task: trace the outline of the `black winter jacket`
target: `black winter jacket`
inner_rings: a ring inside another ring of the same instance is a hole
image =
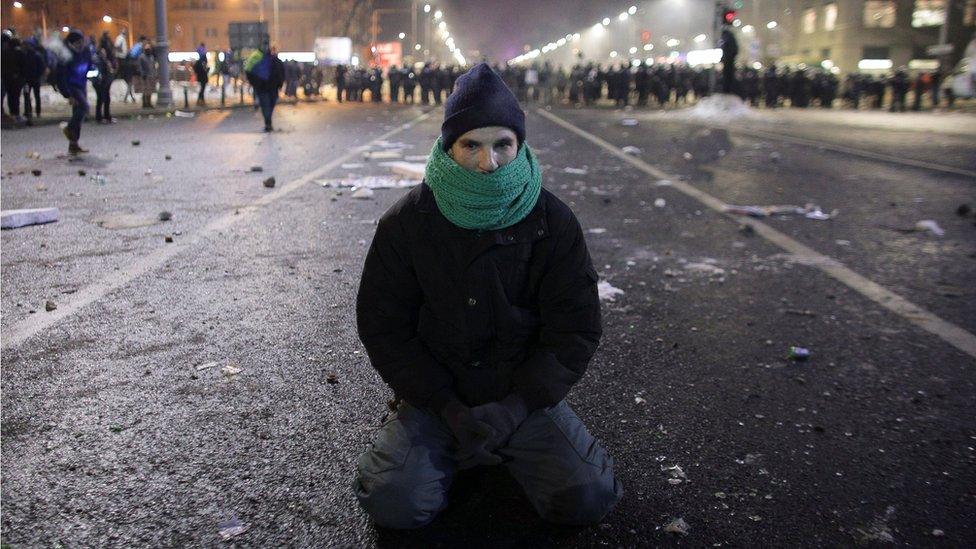
[[[600,341],[601,323],[596,277],[580,226],[571,209],[544,188],[528,217],[510,228],[494,231],[472,231],[455,226],[439,211],[430,188],[423,183],[399,200],[380,220],[364,265],[357,301],[358,332],[373,365],[398,396],[413,405],[439,411],[452,396],[471,406],[502,399],[512,392],[524,397],[530,410],[557,404],[582,376]]]

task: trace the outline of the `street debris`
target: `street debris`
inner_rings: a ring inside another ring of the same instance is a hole
[[[232,517],[231,519],[218,525],[219,530],[219,534],[224,541],[228,541],[235,537],[244,533],[248,530],[248,526],[240,522],[236,517]]]
[[[252,166],[251,166],[249,171],[252,172],[263,172],[263,166],[258,165],[254,165]]]
[[[228,363],[221,368],[221,374],[222,374],[229,379],[233,379],[235,376],[243,371],[241,367],[233,363]]]
[[[614,302],[617,295],[622,295],[626,292],[613,286],[608,282],[604,281],[600,281],[597,286],[599,299]]]
[[[689,161],[693,160],[694,156],[692,153],[688,152],[684,152],[682,156],[684,160]]]
[[[45,224],[58,221],[59,217],[59,212],[58,208],[37,208],[31,209],[7,210],[0,212],[0,229],[13,229],[33,225]]]
[[[797,362],[802,361],[807,361],[810,357],[810,353],[809,349],[801,347],[796,346],[792,346],[789,348],[788,357],[789,359]]]
[[[318,182],[322,187],[331,188],[364,188],[375,189],[402,188],[413,187],[420,184],[422,180],[416,179],[402,179],[384,176],[366,176],[366,177],[354,179],[353,178],[341,179],[319,180]]]
[[[337,384],[339,383],[338,376],[334,373],[329,373],[326,379],[327,383],[332,384]]]
[[[368,200],[373,198],[375,194],[373,190],[367,187],[363,187],[354,189],[350,196],[351,198],[355,199]]]
[[[730,122],[734,120],[745,118],[753,118],[760,116],[736,95],[728,94],[715,94],[703,98],[691,108],[673,112],[669,115],[676,118],[687,118],[715,123]]]
[[[690,530],[690,526],[681,518],[677,518],[668,523],[664,528],[664,532],[683,535],[687,535],[688,531]]]
[[[725,205],[722,211],[735,215],[740,215],[758,218],[763,218],[776,215],[780,216],[795,215],[801,215],[808,219],[817,220],[828,220],[837,216],[840,212],[835,209],[829,214],[822,211],[819,205],[811,204],[807,204],[803,207],[792,205],[778,205],[766,206],[744,205]]]
[[[140,140],[132,140],[131,142],[132,146],[138,146],[141,144]]]
[[[961,217],[965,217],[969,215],[972,211],[971,207],[968,203],[964,203],[959,206],[956,210],[956,214]]]
[[[855,530],[859,537],[858,544],[870,544],[870,542],[877,542],[894,544],[896,541],[887,522],[893,517],[895,510],[895,506],[887,506],[884,516],[877,516],[867,528],[858,528]]]
[[[212,368],[219,365],[219,362],[215,361],[210,361],[212,362],[207,362],[196,366],[196,371],[201,371],[207,369]]]
[[[815,317],[818,314],[808,309],[786,309],[781,312],[787,314],[797,316]]]
[[[655,186],[661,187],[668,186],[672,186],[672,182],[669,180],[663,179],[655,182]]]
[[[654,206],[658,208],[664,208],[666,205],[666,200],[663,198],[656,198],[654,202]]]
[[[755,235],[755,230],[753,226],[749,224],[743,224],[738,228],[739,233],[745,235],[743,236],[751,237]]]
[[[684,269],[690,271],[708,275],[709,276],[724,276],[726,273],[725,269],[720,268],[713,264],[707,262],[693,262],[682,265]]]
[[[630,118],[626,118],[622,120],[621,121],[621,125],[627,127],[639,126],[638,125],[639,123],[637,119]]]
[[[603,228],[591,228],[587,230],[587,233],[592,234],[602,234],[607,232],[607,229]]]
[[[935,220],[920,220],[915,225],[915,230],[921,232],[928,232],[936,236],[941,237],[945,235],[945,232]]]
[[[636,404],[641,405],[646,403],[646,399],[640,396],[635,396],[635,398],[634,399]]]
[[[276,184],[276,180],[273,176],[268,178],[263,181],[263,186],[267,188],[274,188]]]
[[[425,176],[426,165],[422,163],[414,163],[399,161],[391,164],[390,168],[393,174],[408,178],[417,179],[423,179]]]
[[[356,170],[364,168],[364,164],[358,163],[345,163],[347,164],[342,164],[340,165],[341,169],[348,170]]]
[[[578,175],[588,175],[588,170],[584,168],[564,167],[563,172],[567,174]]]
[[[103,175],[97,172],[97,173],[89,178],[89,179],[96,184],[103,185],[107,183],[107,178]]]
[[[842,239],[835,240],[835,242],[838,246],[840,246],[847,247],[851,245],[851,241]]]
[[[41,158],[41,156],[38,152],[34,151],[30,151],[24,156],[29,159],[34,159],[36,160]]]
[[[689,479],[683,470],[679,465],[667,466],[662,465],[660,467],[660,471],[668,473],[667,482],[674,487]]]
[[[172,156],[168,154],[164,156],[164,159],[168,161],[171,160],[172,160]]]
[[[166,235],[164,238],[164,242],[167,243],[173,243],[174,241],[173,237],[170,235]]]
[[[93,219],[92,222],[102,228],[112,230],[139,228],[154,225],[160,222],[158,214],[155,216],[144,214],[114,214]]]
[[[38,177],[42,175],[42,171],[39,169],[32,169],[31,172],[33,176]]]
[[[386,160],[399,159],[403,156],[402,152],[396,151],[364,151],[363,154],[365,161],[374,160]]]
[[[770,153],[769,157],[770,161],[774,163],[778,163],[781,159],[781,154],[775,151]]]
[[[636,156],[640,155],[643,151],[639,148],[635,146],[627,145],[629,146],[625,146],[620,150],[624,153],[629,155]]]
[[[152,176],[153,175],[153,171],[151,168],[147,168],[145,172],[144,171],[144,175],[148,176]]]
[[[87,175],[87,173],[85,170],[81,170],[81,169],[77,172],[79,176],[83,177]]]
[[[168,221],[172,219],[172,213],[164,210],[165,211],[161,211],[158,215],[158,219],[161,221]]]
[[[45,309],[48,313],[57,309],[57,305],[54,301],[48,300],[45,303]]]
[[[176,117],[185,118],[194,118],[196,114],[197,113],[185,111],[180,110],[176,110],[174,113]]]
[[[932,530],[931,535],[935,537],[944,537],[946,533],[942,530],[937,528]]]

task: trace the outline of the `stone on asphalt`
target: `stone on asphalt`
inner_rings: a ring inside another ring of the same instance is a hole
[[[141,140],[132,140],[131,142],[132,146],[139,146],[141,142],[139,141]]]
[[[257,165],[255,165],[250,167],[250,171],[253,172],[263,172],[263,166]]]
[[[263,186],[267,188],[274,188],[276,184],[276,180],[274,176],[267,178],[263,181]]]
[[[172,213],[164,210],[164,211],[159,212],[158,217],[160,221],[168,221],[172,219]]]
[[[166,243],[173,243],[174,241],[173,237],[169,235],[168,235],[164,237],[165,244]]]
[[[57,309],[57,304],[53,301],[48,299],[45,303],[45,309],[48,313]]]
[[[682,518],[676,518],[669,523],[664,527],[664,531],[668,533],[672,533],[676,534],[685,535],[689,533],[690,527]]]
[[[35,177],[40,176],[42,175],[42,171],[39,169],[32,169],[31,172]]]

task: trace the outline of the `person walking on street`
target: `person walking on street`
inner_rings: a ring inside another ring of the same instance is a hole
[[[337,93],[337,103],[343,103],[343,94],[345,93],[347,69],[344,65],[341,64],[336,66],[335,73],[335,82]]]
[[[20,40],[11,30],[7,29],[2,32],[2,61],[0,61],[0,75],[2,75],[2,82],[3,94],[6,98],[9,115],[12,119],[13,124],[18,126],[24,123],[20,110],[22,90],[25,84],[24,70],[26,62],[23,45]]]
[[[251,54],[246,61],[244,67],[247,77],[253,88],[261,110],[264,121],[264,132],[273,132],[272,118],[274,109],[277,102],[279,92],[284,82],[284,69],[283,64],[278,57],[275,49],[270,47],[268,43],[264,42],[261,47]]]
[[[197,81],[200,85],[197,100],[197,106],[206,105],[205,97],[205,93],[209,78],[209,69],[207,61],[207,51],[204,43],[200,43],[196,51],[198,57],[193,66],[193,70]]]
[[[98,73],[93,82],[96,94],[96,122],[110,124],[115,122],[110,113],[110,89],[118,67],[117,61],[114,53],[115,49],[107,31],[105,31],[99,40],[94,60]]]
[[[81,125],[88,111],[87,92],[87,75],[92,65],[92,47],[85,43],[84,35],[78,29],[73,29],[68,32],[63,42],[67,49],[68,58],[61,61],[62,65],[57,72],[56,88],[68,101],[72,109],[71,119],[63,129],[63,133],[69,142],[68,153],[74,156],[88,151],[82,148],[79,144]]]
[[[356,306],[358,331],[371,362],[400,401],[393,418],[383,425],[369,450],[359,459],[353,489],[362,507],[378,526],[399,529],[418,528],[430,523],[447,505],[447,491],[458,471],[478,466],[503,464],[522,487],[539,516],[553,523],[580,525],[599,523],[618,503],[624,490],[613,474],[613,460],[564,400],[571,387],[581,378],[598,345],[602,329],[597,279],[579,222],[571,209],[543,187],[540,166],[526,141],[524,112],[501,78],[484,62],[460,77],[445,106],[445,118],[427,164],[425,181],[399,200],[380,219],[363,268]]]
[[[722,53],[721,62],[723,66],[722,71],[722,93],[727,94],[731,94],[735,93],[735,59],[738,53],[738,46],[737,41],[733,33],[728,24],[724,24],[721,33],[720,46]]]

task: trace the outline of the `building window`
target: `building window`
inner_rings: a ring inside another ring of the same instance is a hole
[[[824,30],[831,31],[835,29],[838,12],[838,7],[836,3],[829,3],[824,8]]]
[[[945,20],[946,9],[945,0],[916,0],[914,10],[912,16],[912,27],[921,27],[938,26],[943,24]]]
[[[805,34],[811,34],[815,32],[816,28],[816,10],[812,8],[808,8],[803,11],[801,20],[802,32]]]
[[[976,0],[967,0],[964,6],[964,10],[963,23],[966,26],[976,26]]]
[[[888,59],[890,56],[890,48],[882,46],[864,46],[862,50],[862,59]]]
[[[865,28],[891,28],[895,26],[896,16],[896,2],[893,0],[866,0],[864,9],[863,24]]]

